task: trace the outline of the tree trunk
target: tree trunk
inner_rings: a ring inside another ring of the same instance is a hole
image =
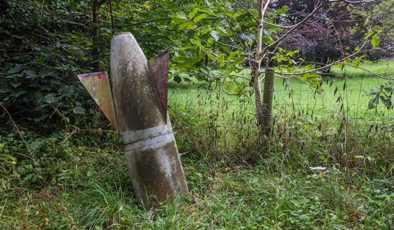
[[[262,134],[267,137],[269,137],[271,133],[272,127],[272,107],[273,103],[274,87],[274,72],[272,68],[271,68],[267,65],[265,72],[264,87],[263,101],[262,108],[262,121],[261,125],[262,129]]]
[[[259,80],[260,67],[260,63],[256,62],[254,62],[252,67],[253,68],[252,73],[252,79],[253,83],[252,83],[255,95],[255,101],[256,119],[257,125],[259,128],[261,134],[263,134],[263,119],[264,121],[263,112],[263,108],[261,100],[261,88]]]
[[[99,65],[100,60],[99,43],[99,28],[100,30],[98,19],[99,21],[99,10],[101,6],[104,2],[103,0],[93,0],[92,11],[92,30],[91,34],[92,42],[92,67],[94,72],[98,72],[100,70]]]
[[[271,0],[257,0],[257,8],[259,15],[258,27],[257,34],[257,43],[255,55],[254,59],[250,61],[250,64],[252,72],[252,77],[250,85],[253,85],[255,96],[256,117],[257,123],[261,134],[263,134],[263,109],[261,101],[261,89],[259,81],[259,77],[261,64],[262,59],[264,55],[262,53],[262,39],[264,27],[264,15]]]

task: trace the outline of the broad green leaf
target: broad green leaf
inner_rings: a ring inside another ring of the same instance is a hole
[[[209,33],[212,29],[210,25],[206,25],[202,27],[199,27],[200,33],[202,35]]]
[[[188,20],[186,15],[185,13],[180,11],[180,12],[175,13],[175,16],[174,14],[171,22],[173,24],[177,24],[182,23],[187,20]]]
[[[198,8],[194,8],[193,11],[191,11],[188,15],[188,16],[190,19],[194,18],[195,15],[199,12],[200,8],[196,7]]]
[[[193,22],[196,23],[203,19],[207,18],[209,16],[206,14],[202,14],[198,16],[193,19]]]
[[[227,58],[227,60],[228,62],[233,61],[236,55],[238,55],[238,52],[232,52]]]
[[[194,39],[190,39],[190,42],[195,45],[202,49],[206,48],[201,44],[202,43],[198,40]]]
[[[374,48],[378,46],[380,43],[380,37],[376,34],[372,36],[371,40],[371,44]]]
[[[185,29],[185,28],[189,30],[192,30],[196,28],[196,26],[192,23],[189,21],[186,22],[181,24],[178,28],[181,30]]]

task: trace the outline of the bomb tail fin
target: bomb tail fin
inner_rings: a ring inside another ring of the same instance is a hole
[[[107,72],[97,72],[95,73],[81,74],[77,76],[81,82],[86,89],[107,118],[110,122],[113,128],[118,129],[117,125],[116,118],[111,89]]]

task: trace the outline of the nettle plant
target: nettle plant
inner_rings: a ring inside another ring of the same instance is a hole
[[[349,19],[351,12],[345,8],[354,3],[363,3],[363,1],[317,1],[312,5],[303,0],[299,5],[309,6],[298,19],[291,21],[291,14],[287,15],[289,7],[274,1],[267,0],[247,1],[201,0],[196,3],[185,6],[183,11],[176,12],[173,16],[171,23],[185,36],[176,42],[175,56],[172,60],[175,67],[173,72],[174,80],[178,82],[182,80],[190,81],[190,75],[200,80],[205,80],[209,82],[221,82],[225,92],[239,96],[249,93],[254,94],[257,124],[262,136],[269,136],[271,132],[272,120],[272,106],[274,87],[274,76],[285,78],[296,77],[308,83],[318,91],[321,84],[321,75],[332,66],[337,65],[342,68],[347,64],[357,66],[366,59],[364,53],[377,47],[380,42],[378,26],[365,30],[365,34],[357,41],[353,41],[351,46],[344,47],[337,29],[330,30],[338,39],[337,43],[341,44],[339,56],[334,59],[325,58],[324,63],[319,63],[308,61],[295,49],[288,49],[283,45],[290,36],[305,27],[306,23],[318,22],[325,18],[332,23],[328,17],[334,15],[337,9],[349,14]],[[260,87],[260,80],[264,80],[264,91]],[[325,26],[324,22],[318,25]],[[324,53],[324,49],[318,52]],[[328,26],[333,26],[327,22]]]

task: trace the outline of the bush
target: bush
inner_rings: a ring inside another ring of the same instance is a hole
[[[88,20],[86,14],[70,13],[68,7],[74,7],[73,10],[80,10],[76,6],[72,6],[66,2],[62,3],[55,2],[43,4],[39,1],[30,0],[21,2],[13,1],[7,1],[6,7],[0,16],[0,68],[0,101],[9,111],[15,120],[26,122],[35,125],[40,124],[40,128],[45,128],[45,124],[61,121],[80,120],[80,115],[85,114],[91,116],[98,112],[96,108],[75,75],[89,71],[91,40],[83,38],[89,37],[89,32],[82,22]],[[83,6],[82,2],[79,7]]]

